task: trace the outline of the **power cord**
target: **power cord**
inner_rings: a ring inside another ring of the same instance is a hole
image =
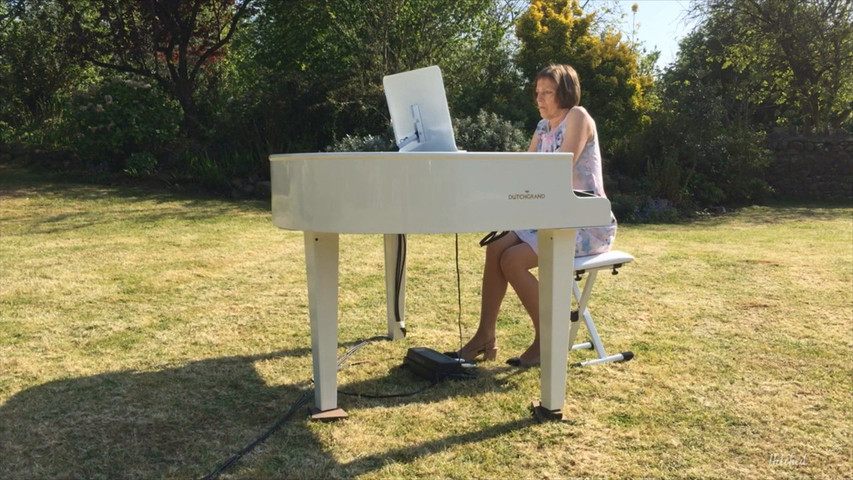
[[[338,389],[338,393],[342,395],[357,397],[361,398],[378,399],[399,398],[413,396],[422,392],[438,383],[432,380],[428,385],[414,391],[395,394],[388,394],[378,395],[354,392],[347,391]]]
[[[403,279],[407,252],[406,238],[406,234],[398,234],[397,253],[395,275],[395,296],[394,303],[395,321],[399,324],[404,337],[407,335],[405,324],[402,320],[399,308],[400,300],[400,292]]]
[[[281,428],[293,415],[297,411],[305,406],[310,400],[313,391],[310,390],[303,393],[290,408],[287,413],[265,432],[237,453],[233,455],[202,479],[204,480],[212,480],[216,478],[235,464],[242,458],[253,450],[260,444]]]
[[[313,394],[313,389],[304,392],[278,421],[262,434],[239,451],[223,462],[207,475],[201,480],[214,480],[261,444],[277,431],[299,410],[308,404]],[[392,340],[387,335],[378,335],[362,341],[350,348],[337,359],[337,370],[340,371],[345,365],[347,360],[368,343],[381,340]],[[436,384],[438,382],[430,382],[430,384],[416,391],[399,394],[386,395],[382,396],[339,391],[340,394],[370,398],[390,398],[410,396],[420,393]]]
[[[458,308],[457,317],[457,321],[459,333],[459,344],[461,349],[463,342],[463,338],[461,321],[462,311],[461,277],[460,273],[459,252],[459,236],[457,232],[455,235],[455,253],[456,265],[457,287]]]
[[[346,351],[338,358],[336,366],[336,370],[339,371],[343,369],[347,360],[352,356],[359,350],[369,343],[382,340],[389,341],[393,340],[389,336],[385,335],[377,335],[362,341],[355,345],[351,347]]]
[[[313,390],[305,392],[298,398],[287,412],[270,428],[238,452],[230,457],[201,480],[214,480],[281,428],[296,412],[307,404],[310,400]],[[399,297],[406,257],[406,237],[403,233],[398,238],[396,269],[395,273],[396,295],[394,308],[397,322],[402,324],[399,308]],[[461,319],[462,311],[461,288],[461,277],[459,261],[459,237],[457,232],[455,236],[455,252],[457,283],[457,293],[458,307],[457,320],[459,331],[460,347],[463,341]],[[375,395],[337,390],[340,394],[344,395],[376,399],[405,397],[415,395],[437,384],[436,380],[427,385],[415,391],[397,394]],[[337,371],[341,370],[348,359],[367,344],[374,341],[383,340],[392,340],[388,336],[378,335],[367,339],[355,345],[342,354],[337,361]],[[507,232],[499,234],[493,232],[481,241],[481,246],[491,242],[506,234]],[[406,331],[405,324],[400,327],[405,337]],[[471,378],[466,376],[459,376],[459,378]],[[456,378],[451,375],[447,378]]]

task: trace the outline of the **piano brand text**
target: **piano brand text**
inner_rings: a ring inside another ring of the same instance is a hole
[[[540,200],[545,199],[546,195],[543,193],[531,193],[528,191],[523,192],[525,193],[511,194],[508,195],[508,200]]]

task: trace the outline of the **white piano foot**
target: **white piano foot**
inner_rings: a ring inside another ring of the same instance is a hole
[[[323,411],[314,406],[309,406],[310,419],[314,421],[320,421],[327,422],[336,421],[348,417],[348,414],[341,408],[336,408]]]

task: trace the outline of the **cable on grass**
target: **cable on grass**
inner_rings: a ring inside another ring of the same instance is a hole
[[[308,404],[313,393],[313,389],[304,392],[294,403],[291,407],[275,424],[246,446],[223,462],[200,480],[213,480],[232,467],[242,458],[253,450],[281,428],[296,412]],[[337,370],[341,370],[348,359],[367,344],[374,341],[383,340],[391,340],[389,336],[379,335],[367,339],[351,347],[337,359]],[[419,393],[436,384],[434,382],[416,391],[407,393],[378,396],[339,391],[340,394],[351,395],[369,398],[390,398],[410,396]]]
[[[303,393],[295,402],[284,416],[278,420],[275,424],[253,441],[247,445],[237,453],[233,455],[217,467],[206,476],[202,480],[212,480],[216,478],[235,464],[242,458],[253,450],[260,444],[277,431],[292,417],[294,413],[306,405],[310,399],[313,392],[313,389]]]

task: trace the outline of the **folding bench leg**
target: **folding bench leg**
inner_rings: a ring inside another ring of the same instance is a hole
[[[591,338],[590,342],[572,345],[570,350],[589,349],[595,349],[598,358],[584,362],[574,363],[570,365],[573,367],[581,367],[601,363],[630,361],[635,355],[629,351],[613,355],[607,355],[588,308],[588,304],[592,289],[599,269],[589,271],[587,279],[585,283],[583,293],[580,291],[577,280],[573,280],[573,289],[575,297],[578,299],[578,310],[572,314],[572,329],[573,333],[577,331],[579,320],[577,313],[578,312],[583,312],[583,319]],[[570,334],[570,342],[574,342],[575,336]]]

